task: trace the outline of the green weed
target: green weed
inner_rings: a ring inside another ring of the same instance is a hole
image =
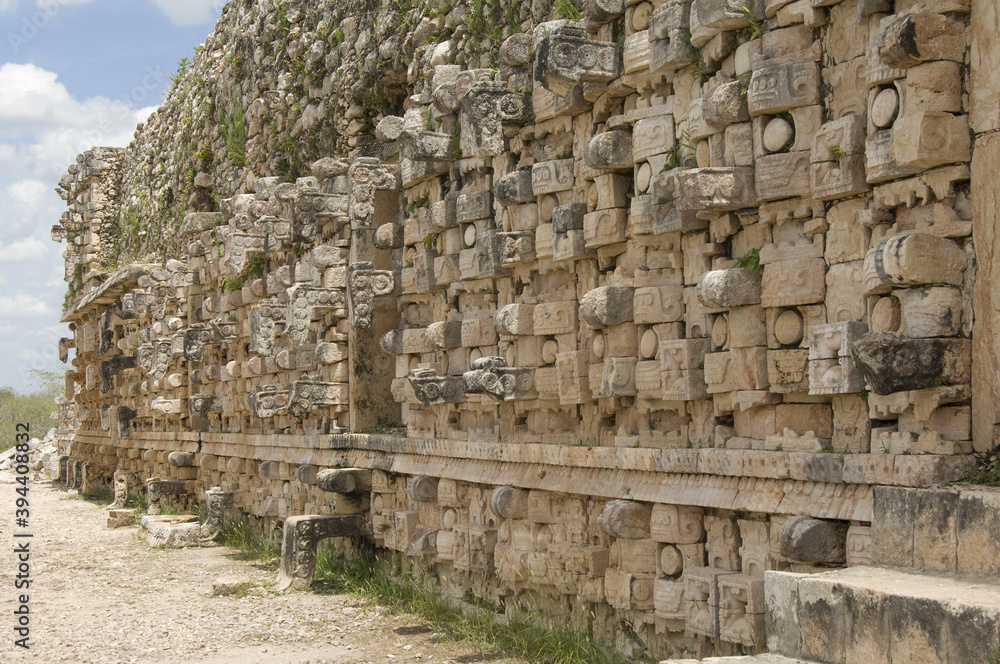
[[[414,614],[430,624],[432,628],[455,640],[501,656],[522,658],[531,662],[558,664],[625,664],[631,660],[614,651],[611,646],[561,624],[549,624],[538,618],[537,614],[525,611],[507,612],[506,620],[498,621],[498,608],[469,595],[465,598],[471,604],[463,611],[444,596],[426,580],[409,571],[400,571],[395,577],[387,573],[381,562],[371,553],[349,560],[337,554],[331,547],[322,544],[318,549],[314,588],[320,592],[333,592],[349,594],[373,604],[378,603],[394,612]]]
[[[751,249],[741,258],[736,261],[735,267],[757,274],[762,275],[764,271],[764,267],[760,262],[760,255],[761,247]]]

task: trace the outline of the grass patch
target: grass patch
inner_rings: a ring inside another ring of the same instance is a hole
[[[224,545],[241,551],[245,556],[247,560],[273,562],[276,570],[280,556],[280,548],[276,546],[266,538],[260,525],[241,512],[237,512],[236,515],[225,520],[222,527],[217,541]]]
[[[144,515],[148,509],[148,501],[141,495],[133,494],[129,494],[126,499],[124,507],[136,510],[138,515]]]
[[[976,455],[977,459],[976,466],[967,469],[960,479],[959,482],[966,482],[978,485],[994,487],[1000,487],[1000,445],[988,453]]]
[[[104,487],[98,487],[93,493],[86,495],[79,494],[78,497],[87,501],[104,507],[114,501],[114,493],[110,488]]]
[[[330,548],[322,545],[317,549],[316,590],[349,594],[371,603],[377,603],[397,613],[410,613],[429,623],[436,630],[452,639],[466,643],[482,650],[545,664],[624,664],[635,661],[615,652],[611,646],[598,641],[588,634],[575,631],[566,626],[547,624],[531,613],[521,612],[506,616],[506,621],[497,621],[497,610],[486,603],[475,603],[470,610],[462,611],[428,583],[407,571],[393,578],[371,553],[352,560],[346,560]]]

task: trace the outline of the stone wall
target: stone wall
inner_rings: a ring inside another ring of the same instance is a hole
[[[665,653],[750,650],[764,643],[763,572],[870,564],[873,486],[924,487],[955,479],[993,442],[996,409],[991,278],[994,225],[989,181],[995,162],[995,84],[981,69],[996,53],[993,3],[964,0],[588,0],[583,8],[535,3],[349,7],[303,2],[233,2],[165,103],[125,150],[97,149],[82,156],[61,184],[70,208],[53,237],[68,240],[66,318],[74,331],[64,424],[76,431],[62,451],[98,477],[160,478],[181,503],[199,502],[212,485],[234,493],[236,505],[274,530],[294,515],[362,514],[373,543],[434,576],[448,593],[545,611],[632,649]],[[342,493],[323,470],[362,468],[365,481]],[[970,132],[970,102],[993,109],[981,111]]]

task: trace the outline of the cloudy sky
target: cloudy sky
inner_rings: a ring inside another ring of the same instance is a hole
[[[66,204],[53,192],[58,180],[78,153],[95,145],[125,146],[137,125],[159,105],[181,58],[193,56],[194,47],[203,42],[221,11],[223,0],[0,0],[0,384],[30,391],[29,369],[66,371],[56,358],[56,341],[69,333],[59,321],[65,286],[61,253],[65,245],[51,242],[49,229],[57,222]]]

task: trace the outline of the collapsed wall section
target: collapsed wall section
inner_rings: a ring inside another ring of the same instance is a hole
[[[359,7],[351,16],[301,3],[233,3],[168,100],[123,152],[94,150],[62,183],[71,210],[55,235],[73,240],[67,266],[76,359],[67,380],[75,433],[63,450],[80,481],[107,482],[115,472],[184,504],[214,485],[234,493],[237,506],[274,528],[296,514],[363,514],[374,543],[435,574],[446,591],[563,616],[628,648],[702,653],[708,642],[736,651],[764,643],[763,571],[809,571],[871,562],[872,486],[927,486],[956,478],[993,440],[973,437],[971,428],[973,232],[967,81],[969,3],[961,0],[668,0],[653,3],[592,0],[579,16],[571,4],[386,7]],[[343,492],[324,469],[362,468],[365,480]]]

